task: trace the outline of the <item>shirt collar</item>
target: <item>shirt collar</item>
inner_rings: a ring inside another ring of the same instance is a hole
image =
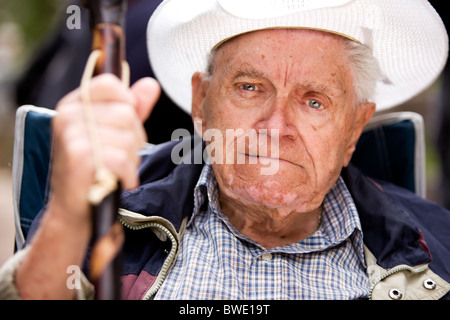
[[[359,230],[361,232],[362,229],[358,213],[354,201],[343,180],[340,176],[337,181],[327,194],[325,197],[323,204],[323,211],[321,224],[319,229],[330,242],[336,244],[343,241],[349,237],[355,230]]]
[[[330,190],[325,197],[323,205],[323,210],[320,227],[316,233],[321,233],[330,246],[335,246],[349,239],[355,247],[359,259],[362,265],[365,266],[364,249],[363,236],[361,224],[358,212],[355,203],[342,177],[339,177],[335,184]]]
[[[201,211],[206,210],[208,205],[212,207],[214,211],[219,209],[218,188],[218,184],[213,170],[211,164],[205,164],[202,170],[198,181],[194,189],[194,207],[192,216],[188,223],[188,225],[192,222],[196,215]]]

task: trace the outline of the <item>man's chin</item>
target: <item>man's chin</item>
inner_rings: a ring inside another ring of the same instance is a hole
[[[259,204],[267,207],[274,208],[290,207],[298,204],[303,196],[309,197],[310,188],[300,183],[301,179],[290,179],[281,174],[273,176],[263,176],[258,173],[258,168],[251,169],[247,168],[242,171],[236,170],[233,179],[228,179],[226,187],[237,196],[254,204]]]
[[[282,188],[286,188],[289,190],[296,189],[308,183],[308,177],[306,171],[301,167],[286,161],[273,160],[269,165],[263,163],[251,164],[234,164],[233,169],[234,175],[242,181],[249,181],[250,183],[259,185],[264,184],[269,185],[273,187],[277,186]]]

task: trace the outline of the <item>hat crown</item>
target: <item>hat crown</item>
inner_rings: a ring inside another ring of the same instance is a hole
[[[238,0],[217,0],[217,1],[224,11],[236,17],[250,19],[263,19],[284,16],[298,12],[323,8],[340,6],[352,1],[354,0],[244,0],[246,1]]]

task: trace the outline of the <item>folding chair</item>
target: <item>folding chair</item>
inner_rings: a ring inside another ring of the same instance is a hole
[[[367,126],[357,145],[352,162],[370,177],[389,181],[406,188],[425,198],[425,160],[424,127],[422,117],[418,114],[410,112],[402,112],[375,116]],[[14,147],[13,166],[13,199],[15,215],[16,241],[16,249],[21,249],[25,241],[32,221],[46,203],[48,199],[49,187],[49,168],[51,153],[51,119],[56,111],[32,106],[22,106],[17,110]]]
[[[354,153],[351,162],[360,169],[368,176],[378,179],[388,181],[410,190],[420,196],[426,198],[425,142],[424,123],[422,116],[413,112],[393,112],[374,116],[366,127],[358,142]]]
[[[26,105],[17,109],[16,116],[12,172],[13,184],[13,202],[15,226],[15,248],[20,250],[25,242],[31,224],[36,216],[46,203],[48,198],[49,184],[49,169],[51,153],[51,119],[56,112],[53,110]]]

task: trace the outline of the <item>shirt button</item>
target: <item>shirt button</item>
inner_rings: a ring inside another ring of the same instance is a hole
[[[266,253],[261,256],[263,260],[267,262],[271,260],[272,258],[272,254],[268,253]]]

